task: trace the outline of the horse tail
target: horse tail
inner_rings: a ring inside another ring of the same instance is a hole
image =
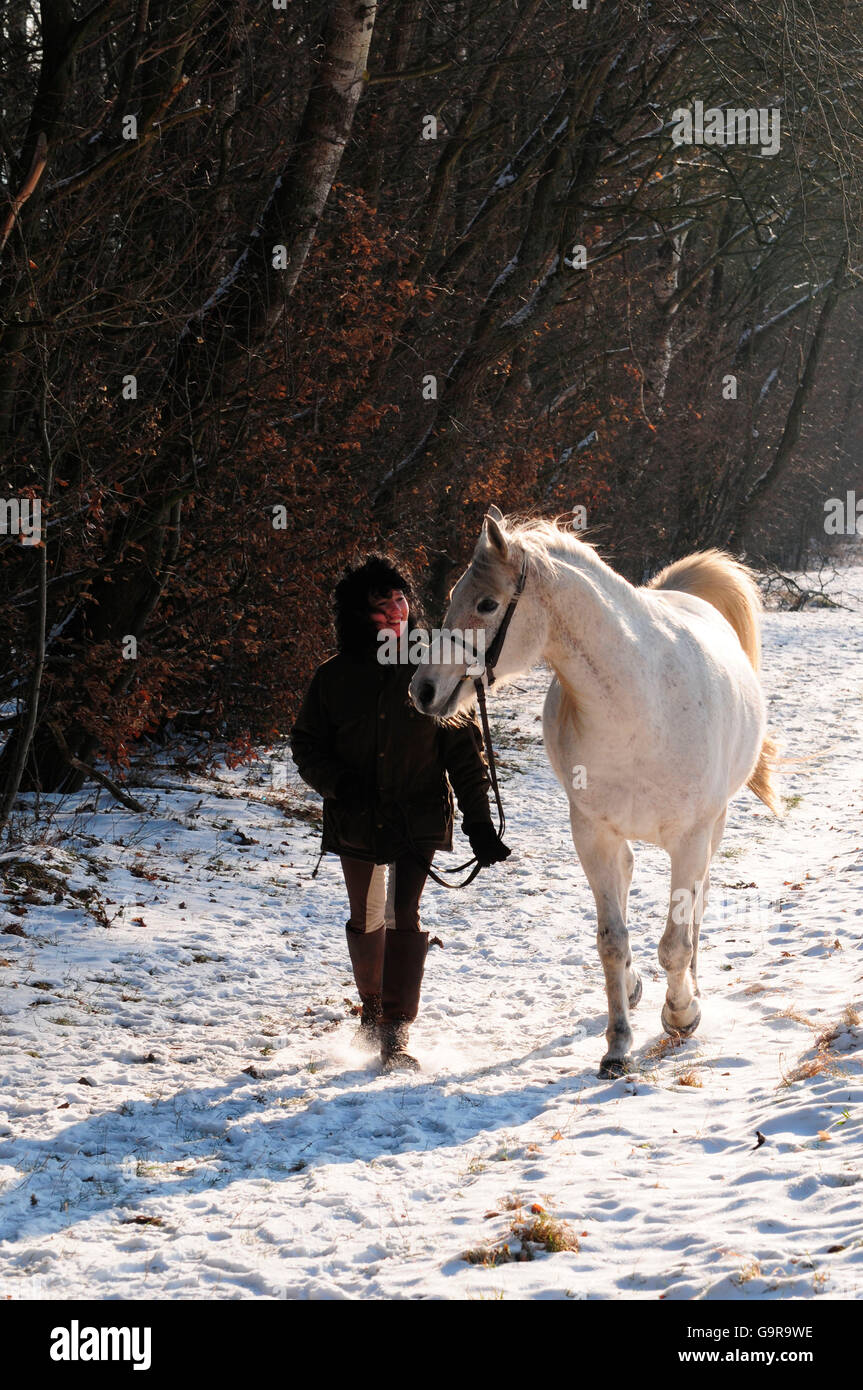
[[[682,591],[698,597],[714,606],[733,628],[755,672],[759,673],[761,662],[761,626],[762,606],[761,597],[752,570],[726,553],[714,548],[692,554],[672,563],[651,579],[647,587],[654,589]],[[766,734],[761,745],[758,761],[747,785],[775,814],[779,814],[778,797],[773,781],[777,752],[776,743]]]
[[[756,796],[764,802],[775,815],[780,815],[778,796],[773,778],[777,757],[777,746],[773,738],[766,734],[762,742],[759,758],[754,771],[747,784]]]
[[[710,549],[689,555],[669,565],[649,581],[648,588],[683,591],[702,599],[718,609],[735,631],[754,670],[759,672],[761,661],[760,627],[762,606],[760,594],[751,570],[731,556],[717,549]]]

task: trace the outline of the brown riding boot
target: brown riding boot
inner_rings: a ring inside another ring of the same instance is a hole
[[[346,926],[346,938],[355,981],[362,1004],[362,1013],[359,1027],[354,1036],[354,1043],[368,1051],[375,1051],[379,1044],[378,1030],[381,1017],[385,937],[385,927],[369,933],[352,928],[349,922]]]
[[[429,942],[429,932],[409,930],[386,930],[382,995],[382,1011],[379,1029],[382,1065],[384,1070],[401,1069],[420,1070],[420,1063],[406,1051],[410,1026],[418,1014],[421,987]]]

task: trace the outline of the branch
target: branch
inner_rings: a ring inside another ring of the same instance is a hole
[[[185,75],[171,90],[148,126],[140,134],[137,140],[126,141],[89,168],[52,184],[47,191],[45,203],[52,203],[58,198],[83,189],[96,179],[122,162],[137,155],[158,136],[185,121],[200,116],[212,114],[214,108],[205,106],[192,107],[163,121],[159,121],[159,115],[168,108],[190,80]]]
[[[126,792],[108,776],[71,753],[61,728],[55,720],[48,720],[47,724],[63,756],[72,768],[83,773],[106,789],[119,801],[129,809],[144,814],[148,814],[146,807]]]
[[[11,198],[11,207],[0,237],[0,252],[1,254],[17,220],[21,208],[33,193],[39,182],[47,162],[47,140],[44,132],[40,131],[37,137],[36,146],[28,175],[19,193]]]
[[[365,75],[366,83],[370,86],[409,80],[431,76],[447,71],[456,66],[455,62],[451,60],[433,66],[389,73],[372,73],[367,71]]]

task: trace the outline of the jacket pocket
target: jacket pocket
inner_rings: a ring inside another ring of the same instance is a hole
[[[438,788],[433,788],[423,797],[414,799],[404,805],[403,810],[410,835],[416,840],[437,841],[442,842],[448,837],[452,822],[452,800],[449,786],[442,785]]]
[[[373,814],[371,808],[353,811],[334,801],[330,805],[329,817],[334,837],[346,850],[357,849],[368,852],[373,848]]]

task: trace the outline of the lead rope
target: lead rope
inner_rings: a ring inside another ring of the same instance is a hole
[[[502,839],[506,828],[505,815],[500,794],[486,705],[485,694],[481,677],[474,680],[481,717],[483,743],[487,758],[489,777],[494,794],[498,815],[498,836]],[[413,855],[427,870],[429,875],[438,885],[449,889],[458,890],[470,885],[483,867],[474,856],[463,864],[454,868],[451,872],[460,873],[474,865],[467,877],[462,882],[453,883],[443,878],[432,868],[431,863],[416,846],[410,833],[407,815],[402,806],[394,802],[403,820],[403,831],[408,848]]]
[[[488,719],[484,686],[481,674],[474,681],[481,721],[483,744],[487,759],[489,775],[498,813],[498,835],[502,840],[506,827],[505,816],[497,778],[493,747]],[[524,588],[526,578],[527,558],[525,553],[515,590],[487,655],[485,670],[489,689],[495,680],[494,672],[518,600]],[[404,822],[405,839],[413,856],[426,867],[431,878],[442,887],[457,890],[467,887],[476,878],[482,867],[474,857],[451,871],[458,873],[474,865],[466,880],[459,883],[451,883],[439,876],[415,845],[410,835],[406,813],[398,806]]]

